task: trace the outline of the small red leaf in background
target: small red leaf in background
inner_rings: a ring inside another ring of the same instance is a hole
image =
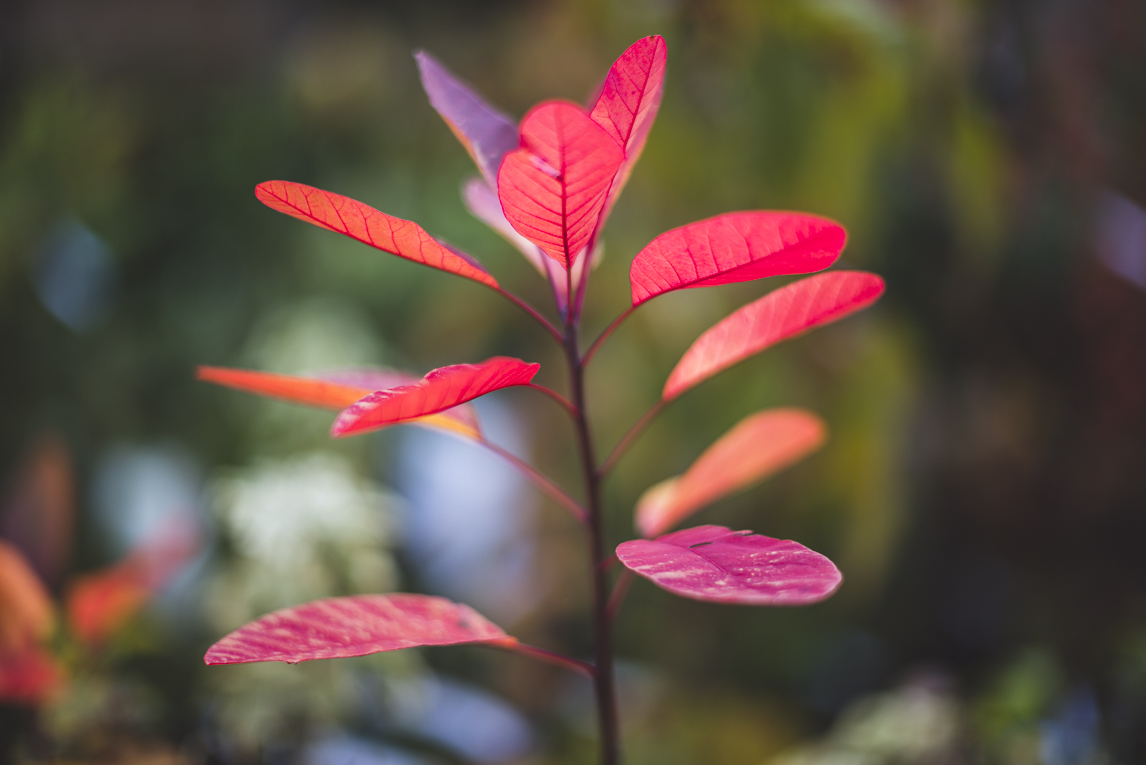
[[[662,398],[667,401],[720,371],[774,344],[816,327],[835,321],[874,303],[884,291],[884,281],[871,273],[851,271],[835,271],[807,278],[783,287],[739,309],[702,334],[686,352],[671,373],[663,389]]]
[[[644,537],[658,536],[706,505],[726,495],[764,479],[797,461],[821,446],[825,439],[826,429],[822,420],[810,412],[793,408],[779,408],[756,413],[745,418],[710,446],[682,476],[671,478],[650,488],[638,499],[635,525]]]
[[[537,106],[526,115],[521,125],[521,147],[507,154],[499,171],[497,189],[505,216],[517,231],[566,268],[586,246],[595,229],[607,192],[624,158],[624,153],[617,141],[572,102],[550,101]]]
[[[197,370],[197,379],[242,391],[299,404],[337,410],[342,410],[375,391],[416,383],[421,379],[414,375],[396,370],[375,368],[342,370],[324,373],[317,377],[300,377],[248,370],[201,366]],[[471,406],[463,405],[413,421],[409,424],[442,430],[473,439],[481,438],[481,429],[476,413]]]
[[[517,128],[512,119],[490,105],[474,91],[456,77],[434,57],[425,51],[419,51],[414,54],[419,70],[422,84],[432,107],[437,111],[469,153],[490,184],[496,184],[498,169],[504,155],[518,147],[519,139]]]
[[[0,702],[36,706],[49,699],[62,686],[64,679],[64,671],[53,655],[40,645],[30,641],[22,649],[11,652],[0,651]]]
[[[399,423],[443,411],[502,388],[529,384],[541,365],[507,357],[494,357],[478,364],[463,364],[444,367],[433,370],[416,383],[371,393],[340,413],[331,430],[334,436],[344,436]]]
[[[408,594],[390,594],[329,598],[274,612],[245,625],[217,642],[205,655],[207,665],[270,661],[299,662],[308,660],[351,657],[412,647],[487,642],[509,645],[516,641],[470,607],[438,597]]]
[[[59,581],[67,564],[70,551],[74,514],[74,476],[71,458],[66,443],[56,435],[44,435],[32,446],[0,511],[0,535],[19,548],[40,578],[50,585]]]
[[[661,36],[650,36],[633,43],[615,62],[609,70],[597,99],[590,109],[590,117],[605,129],[625,151],[625,158],[612,183],[602,220],[606,218],[628,179],[643,149],[649,131],[656,117],[662,97],[664,76],[667,59],[667,46]]]
[[[256,197],[269,207],[318,226],[347,236],[388,253],[468,278],[494,288],[498,287],[496,280],[474,259],[438,242],[416,223],[391,216],[350,198],[305,185],[286,181],[268,181],[256,186]]]
[[[51,599],[45,586],[19,549],[4,540],[0,540],[0,654],[6,654],[21,650],[30,642],[46,638],[51,633],[53,622]]]
[[[630,271],[632,303],[636,306],[663,293],[682,288],[693,288],[748,281],[775,275],[805,274],[825,269],[836,261],[846,242],[846,231],[838,224],[825,218],[799,213],[762,211],[729,213],[686,225],[659,235],[633,259]]]
[[[623,543],[617,548],[618,558],[626,567],[674,594],[698,600],[733,604],[786,606],[810,604],[825,599],[837,589],[842,580],[841,574],[829,559],[793,541],[769,538],[747,531],[734,532],[725,527],[709,525],[692,528],[665,535],[653,540],[634,540]]]
[[[69,624],[75,636],[88,645],[103,642],[132,617],[155,595],[167,585],[199,551],[200,539],[198,531],[184,518],[175,517],[118,563],[101,570],[77,577],[69,586],[65,603]]]

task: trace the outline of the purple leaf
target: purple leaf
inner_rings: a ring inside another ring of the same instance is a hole
[[[617,549],[618,558],[628,568],[674,594],[703,601],[751,605],[805,605],[825,599],[837,589],[842,580],[841,574],[829,559],[791,540],[778,540],[746,531],[733,532],[726,527],[707,525],[671,533],[652,540],[632,540],[621,544]]]

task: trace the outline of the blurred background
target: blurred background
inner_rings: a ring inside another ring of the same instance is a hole
[[[467,602],[526,642],[588,655],[583,535],[564,513],[478,449],[444,434],[404,427],[335,443],[326,435],[331,416],[194,382],[196,363],[295,373],[373,363],[416,371],[504,354],[543,363],[539,381],[564,390],[562,358],[544,333],[493,292],[269,211],[251,193],[256,182],[283,178],[337,191],[419,224],[480,258],[504,285],[551,311],[545,284],[515,250],[466,214],[458,189],[476,169],[421,93],[412,51],[424,47],[515,118],[544,97],[587,99],[615,57],[640,36],[664,34],[670,51],[664,101],[643,156],[611,219],[584,318],[590,337],[626,306],[630,258],[662,230],[725,211],[760,208],[806,210],[839,219],[851,234],[841,265],[880,272],[889,289],[874,309],[758,356],[681,397],[639,441],[606,484],[611,544],[633,537],[631,508],[644,488],[681,470],[748,412],[786,404],[821,413],[832,434],[825,449],[773,479],[706,509],[695,519],[797,540],[837,561],[846,582],[834,599],[805,609],[750,609],[689,602],[637,581],[617,626],[627,762],[636,765],[976,763],[1067,765],[1146,762],[1146,5],[1132,0],[540,0],[383,2],[234,0],[8,0],[0,24],[0,515],[0,757],[13,762],[428,764],[594,762],[590,689],[578,676],[478,647],[409,651],[327,663],[203,667],[202,654],[215,639],[260,613],[326,595],[402,590],[440,594]],[[782,283],[776,280],[667,294],[636,313],[598,355],[589,390],[600,450],[610,447],[654,400],[677,357],[708,325]],[[508,390],[477,404],[492,439],[576,487],[572,440],[560,410],[529,391]],[[35,623],[39,643],[17,653],[12,624]]]

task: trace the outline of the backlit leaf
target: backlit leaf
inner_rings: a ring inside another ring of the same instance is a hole
[[[345,436],[404,422],[449,409],[501,388],[529,384],[541,365],[507,357],[494,357],[478,364],[461,364],[434,369],[418,382],[371,393],[341,412],[331,429],[334,436]]]
[[[498,194],[506,217],[516,230],[566,268],[586,246],[595,229],[607,192],[624,159],[624,153],[617,141],[572,102],[550,101],[537,106],[526,115],[521,125],[521,146],[505,156],[498,175]]]
[[[801,409],[781,408],[759,412],[745,418],[709,447],[682,476],[671,478],[647,490],[637,502],[636,526],[644,537],[653,537],[659,535],[711,502],[757,482],[792,464],[820,447],[825,439],[826,429],[819,417]]]
[[[18,548],[0,538],[0,654],[19,650],[28,643],[45,638],[50,634],[53,622],[52,605],[47,589]]]
[[[661,397],[667,401],[711,376],[772,345],[811,329],[837,320],[874,303],[883,292],[885,282],[879,277],[869,273],[852,271],[835,271],[807,278],[779,289],[737,310],[701,335],[685,353],[668,378]]]
[[[793,541],[773,539],[747,531],[734,532],[722,526],[701,526],[667,534],[654,540],[634,540],[623,543],[617,548],[618,558],[626,567],[674,594],[702,601],[750,605],[792,606],[809,604],[825,599],[837,589],[843,578],[829,559]]]
[[[468,278],[494,288],[498,287],[496,280],[474,259],[440,243],[415,223],[391,216],[350,198],[305,185],[286,181],[268,181],[256,186],[256,197],[271,208],[326,229],[343,234],[383,251],[420,263]]]
[[[412,647],[474,643],[512,644],[515,640],[468,606],[454,603],[444,598],[410,594],[389,594],[330,598],[276,611],[235,630],[212,646],[204,658],[207,665],[270,661],[295,663],[308,660],[351,657]]]
[[[656,296],[676,289],[702,287],[753,280],[769,276],[811,273],[829,267],[838,257],[846,242],[846,233],[842,226],[825,218],[800,213],[757,211],[724,214],[665,232],[654,239],[632,261],[630,272],[632,303],[636,306]]]
[[[498,169],[504,155],[518,147],[519,139],[517,128],[513,120],[490,105],[469,87],[458,79],[434,57],[425,51],[417,51],[415,55],[423,86],[431,105],[441,116],[469,153],[489,183],[496,184]]]
[[[201,366],[197,368],[197,379],[242,391],[299,404],[337,410],[343,409],[376,391],[416,383],[420,380],[417,376],[396,370],[377,368],[352,369],[328,372],[316,377],[300,377],[248,370]],[[481,430],[476,413],[471,406],[462,405],[412,421],[407,424],[442,430],[473,439],[481,438]]]

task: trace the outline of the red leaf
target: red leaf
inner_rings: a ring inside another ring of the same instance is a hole
[[[874,303],[883,292],[885,282],[879,277],[869,273],[852,271],[834,271],[801,280],[777,290],[739,309],[701,335],[686,352],[668,378],[661,397],[667,401],[720,371],[774,344],[816,327],[835,321]]]
[[[213,645],[204,657],[207,665],[270,661],[300,662],[308,660],[351,657],[418,646],[487,643],[513,644],[515,640],[468,606],[457,604],[443,598],[409,594],[365,595],[324,599],[270,613],[234,631]]]
[[[606,209],[602,216],[602,223],[608,214],[628,179],[633,167],[638,160],[659,108],[663,92],[663,83],[668,49],[662,36],[650,36],[637,41],[620,56],[609,70],[598,97],[590,112],[591,118],[605,129],[624,149],[625,158],[611,185]]]
[[[617,142],[575,104],[552,100],[535,107],[521,123],[521,147],[507,154],[499,171],[497,187],[505,216],[517,231],[566,268],[586,246],[595,228],[610,185],[624,159],[624,153]]]
[[[761,211],[731,213],[696,222],[664,233],[654,239],[633,260],[630,271],[632,302],[636,306],[656,296],[676,289],[702,287],[747,281],[770,276],[811,273],[829,267],[838,257],[846,242],[846,231],[838,224],[825,218],[799,213]]]
[[[268,181],[256,186],[256,197],[271,208],[326,229],[343,234],[383,251],[420,263],[468,278],[496,289],[499,284],[476,260],[440,243],[415,223],[391,216],[350,198],[301,184],[284,181]]]
[[[52,606],[47,589],[18,548],[0,538],[0,655],[18,650],[30,642],[45,638],[51,633],[53,621]]]
[[[0,702],[30,705],[38,705],[46,701],[60,689],[65,679],[63,668],[50,652],[34,642],[30,642],[17,651],[7,652],[0,651]]]
[[[759,412],[745,418],[709,447],[692,465],[684,475],[666,480],[647,490],[637,502],[636,525],[644,537],[653,537],[663,533],[704,506],[726,495],[755,483],[787,467],[820,447],[825,440],[826,430],[822,421],[812,413],[800,409],[782,408]]]
[[[242,391],[295,403],[329,409],[341,410],[376,391],[416,383],[421,379],[406,372],[382,368],[344,370],[325,373],[318,377],[299,377],[247,370],[199,366],[196,375],[198,379]],[[481,431],[476,413],[471,406],[463,405],[413,421],[409,424],[444,430],[467,438],[480,439]]]
[[[617,548],[618,559],[628,568],[674,594],[702,601],[750,605],[805,605],[825,599],[837,589],[842,580],[841,574],[829,559],[793,541],[769,538],[747,531],[732,532],[727,527],[709,525],[692,528],[662,536],[655,540],[634,540],[623,543]]]
[[[334,437],[343,436],[400,423],[446,410],[501,388],[529,384],[541,365],[507,357],[494,357],[478,364],[463,364],[444,367],[433,370],[416,383],[371,393],[340,413],[331,430]]]
[[[516,126],[509,117],[491,106],[469,87],[458,79],[435,58],[424,50],[414,53],[423,86],[432,107],[437,111],[469,153],[490,184],[496,184],[498,169],[504,155],[518,146],[519,138]]]

